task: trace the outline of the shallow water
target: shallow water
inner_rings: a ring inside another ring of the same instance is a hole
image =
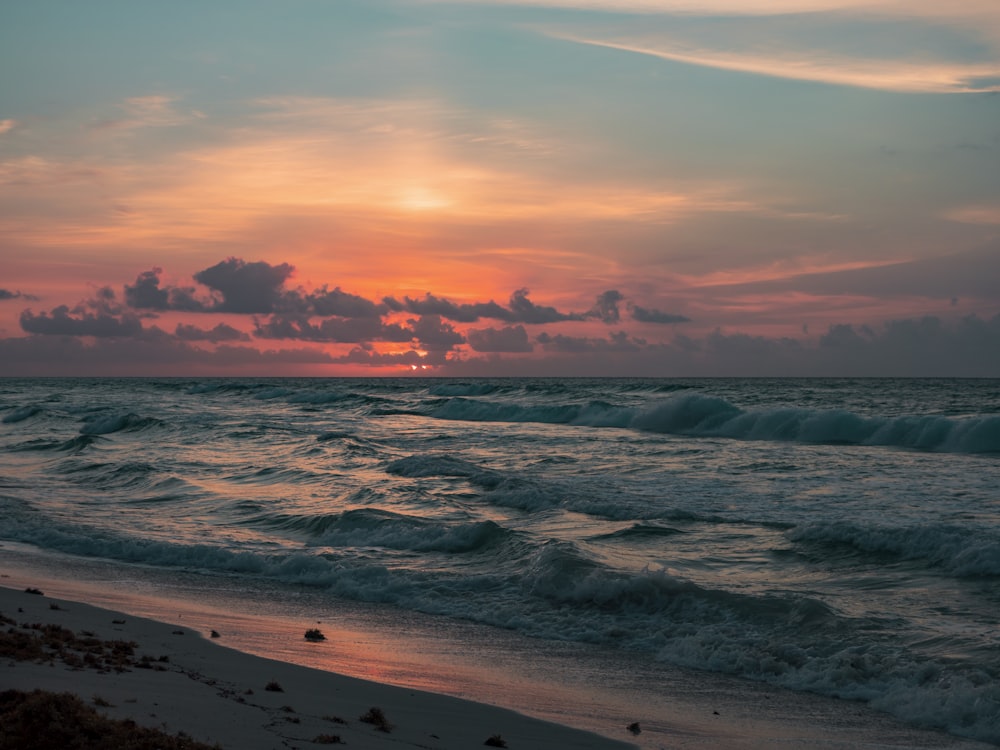
[[[1000,381],[978,380],[268,380],[8,380],[0,382],[0,539],[180,580],[189,575],[265,599],[300,590],[332,611],[347,604],[374,606],[390,621],[418,617],[449,628],[468,621],[513,642],[583,645],[625,657],[743,677],[800,691],[861,700],[911,723],[1000,744]]]

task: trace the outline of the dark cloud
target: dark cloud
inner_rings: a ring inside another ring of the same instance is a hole
[[[20,325],[24,332],[51,336],[138,337],[143,334],[142,324],[136,316],[126,313],[110,287],[99,288],[94,297],[78,304],[72,309],[65,305],[58,306],[48,313],[44,312],[36,314],[29,309],[24,310],[20,316]]]
[[[337,360],[327,352],[311,348],[261,350],[255,347],[225,345],[209,350],[179,341],[164,332],[143,338],[100,338],[89,344],[79,337],[40,336],[0,339],[0,374],[28,376],[72,373],[77,376],[124,375],[190,375],[193,371],[204,374],[227,374],[236,368],[245,373],[249,367],[254,374],[282,373],[287,366],[310,364],[335,364]]]
[[[551,335],[545,332],[538,335],[535,339],[548,351],[571,353],[591,353],[595,352],[612,353],[637,352],[647,345],[644,339],[632,339],[624,330],[617,333],[612,333],[605,339],[582,337],[572,337],[561,334]]]
[[[458,305],[446,299],[436,297],[429,293],[419,299],[406,297],[401,301],[386,296],[383,301],[389,310],[395,312],[408,312],[420,315],[434,315],[457,322],[466,323],[476,322],[482,319],[492,319],[510,323],[539,324],[567,321],[578,321],[586,319],[585,315],[574,313],[561,313],[553,307],[536,305],[528,297],[530,290],[523,288],[513,292],[506,308],[492,300],[488,302]]]
[[[251,336],[224,323],[220,323],[210,330],[206,330],[182,323],[177,325],[175,332],[177,338],[184,341],[204,341],[212,343],[217,343],[225,341],[249,341]]]
[[[618,306],[624,298],[622,294],[616,290],[608,290],[599,295],[590,313],[594,317],[598,318],[607,324],[617,324],[620,320],[620,312]]]
[[[248,262],[239,258],[232,257],[195,274],[194,279],[222,297],[211,309],[215,312],[226,312],[248,314],[267,314],[280,309],[284,284],[294,271],[294,267],[287,263],[274,266],[264,261]]]
[[[407,312],[419,315],[436,315],[456,322],[469,323],[475,322],[483,318],[509,321],[513,319],[513,313],[492,300],[485,303],[462,304],[458,305],[446,299],[427,293],[423,298],[417,299],[406,297],[401,301],[391,297],[386,297],[383,301],[388,309],[394,312]]]
[[[647,308],[637,305],[631,305],[630,308],[631,317],[638,322],[661,324],[672,324],[690,322],[689,318],[683,315],[665,312],[652,308]]]
[[[584,320],[585,316],[573,313],[560,313],[554,307],[534,305],[528,298],[529,291],[526,287],[513,292],[510,299],[509,304],[513,317],[509,322],[519,322],[529,324],[543,324],[564,321],[577,321]]]
[[[374,341],[409,342],[415,337],[413,331],[397,324],[386,324],[379,318],[328,318],[313,324],[308,315],[276,315],[265,321],[255,320],[255,337],[267,339],[286,339],[338,343],[358,343]]]
[[[320,317],[335,316],[349,318],[379,318],[387,309],[385,305],[379,305],[365,298],[342,291],[339,286],[329,291],[325,285],[310,294],[297,294],[305,304],[305,312],[310,312]],[[286,304],[293,297],[289,295],[286,299]]]
[[[408,321],[414,337],[419,343],[420,347],[430,352],[446,352],[451,350],[456,346],[465,342],[465,338],[454,329],[452,325],[441,320],[440,316],[434,315],[425,315],[417,319]]]
[[[125,302],[132,308],[139,309],[165,310],[169,309],[169,292],[165,289],[160,289],[159,285],[160,281],[159,276],[163,270],[157,267],[145,272],[141,272],[137,277],[134,285],[124,285]]]
[[[504,352],[509,353],[529,352],[534,349],[530,342],[525,328],[521,324],[501,329],[487,328],[478,330],[474,329],[467,332],[468,345],[475,351],[484,353],[489,352],[500,353]]]
[[[86,336],[107,337],[134,337],[142,334],[142,325],[137,317],[118,318],[110,315],[85,312],[74,314],[66,305],[55,308],[49,313],[42,312],[36,315],[30,310],[23,311],[20,316],[20,325],[25,332],[47,335]]]
[[[33,295],[23,293],[19,291],[11,291],[6,289],[0,288],[0,301],[15,299],[24,299],[30,301],[38,301],[37,297]]]
[[[406,365],[418,367],[429,363],[429,358],[422,357],[417,352],[412,350],[400,353],[381,353],[362,347],[355,347],[348,354],[335,358],[335,362],[341,364],[357,364],[375,367]]]
[[[160,288],[160,276],[162,269],[154,268],[149,271],[142,272],[137,276],[135,284],[124,286],[125,303],[133,309],[161,311],[172,310],[188,312],[205,312],[212,308],[210,304],[195,297],[196,291],[193,287],[172,287]]]

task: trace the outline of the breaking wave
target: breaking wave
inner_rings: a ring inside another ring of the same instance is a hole
[[[864,417],[848,411],[781,408],[762,410],[743,410],[723,398],[696,393],[686,393],[672,397],[652,408],[641,410],[595,401],[584,404],[527,405],[452,398],[431,407],[428,414],[439,419],[473,421],[532,422],[578,426],[628,428],[646,432],[701,437],[720,437],[744,440],[762,440],[833,445],[860,445],[887,446],[925,451],[969,453],[1000,453],[1000,416],[994,415],[964,418],[937,416]]]

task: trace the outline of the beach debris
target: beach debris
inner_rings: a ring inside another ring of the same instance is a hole
[[[338,716],[330,715],[326,715],[321,718],[327,721],[337,724],[347,726],[347,721],[342,718]]]
[[[25,593],[29,594],[38,595],[44,595],[40,589],[32,587],[25,588]]]
[[[76,696],[69,693],[56,693],[39,690],[28,693],[16,690],[0,691],[0,722],[4,735],[4,747],[19,748],[132,748],[136,750],[218,750],[218,744],[214,747],[194,740],[182,734],[172,735],[159,730],[140,726],[130,719],[114,720],[103,716]]]
[[[181,636],[185,635],[185,631],[180,629],[172,631],[172,634],[177,635],[181,635]]]
[[[57,625],[22,624],[20,630],[13,627],[0,634],[0,655],[18,661],[53,662],[57,659],[73,670],[92,669],[101,672],[115,671],[121,673],[136,665],[134,657],[137,643],[118,640],[105,641],[89,636],[79,637],[72,631]],[[0,615],[0,623],[15,624],[11,620]]]
[[[125,624],[127,620],[121,619],[114,619],[116,620],[112,620],[112,624],[121,625]]]
[[[639,722],[632,722],[627,726],[627,730],[634,735],[638,735],[642,732]]]
[[[212,629],[210,633],[210,637],[214,639],[217,638],[221,638],[220,634],[216,630]]]
[[[276,681],[272,680],[266,684],[265,689],[266,691],[275,692],[284,692],[282,686]]]
[[[304,638],[309,641],[314,642],[322,641],[326,640],[326,636],[317,628],[311,628],[305,631]]]
[[[342,744],[342,741],[339,735],[321,734],[313,738],[312,742],[315,744]]]
[[[392,731],[393,727],[388,720],[381,708],[377,707],[372,707],[366,713],[359,717],[359,721],[370,724],[381,731],[388,733]]]
[[[506,748],[507,744],[500,734],[496,734],[487,738],[483,744],[486,746],[495,747]]]
[[[102,697],[95,694],[92,698],[92,702],[95,706],[100,707],[104,707],[109,708],[115,706]]]
[[[49,609],[53,611],[62,611],[62,609],[57,603],[53,602],[52,601],[49,605]]]

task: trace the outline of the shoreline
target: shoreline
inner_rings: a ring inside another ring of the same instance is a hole
[[[0,613],[17,624],[4,623],[4,629],[31,634],[31,624],[57,625],[84,637],[136,643],[135,658],[123,671],[69,665],[56,656],[50,661],[15,661],[8,657],[0,674],[0,690],[71,692],[112,719],[130,719],[138,724],[225,748],[261,749],[317,746],[317,738],[339,736],[343,743],[369,748],[438,748],[445,750],[482,746],[488,739],[500,736],[511,748],[539,749],[565,746],[596,750],[628,750],[632,745],[573,728],[539,720],[505,709],[442,695],[369,681],[248,654],[212,641],[196,628],[165,623],[68,600],[11,588],[6,578],[0,588]],[[373,707],[380,708],[392,728],[389,733],[359,719]]]
[[[122,568],[82,558],[35,556],[27,545],[0,544],[0,612],[10,617],[11,604],[33,606],[37,622],[62,622],[92,610],[103,627],[116,618],[143,624],[156,636],[155,649],[197,647],[193,669],[207,679],[241,685],[253,678],[251,664],[295,675],[301,670],[308,695],[366,694],[361,703],[380,704],[391,723],[403,726],[400,716],[413,716],[411,733],[354,737],[356,746],[441,748],[482,746],[486,739],[500,733],[510,748],[563,747],[657,750],[725,748],[735,750],[842,748],[983,750],[993,745],[903,723],[863,704],[799,692],[719,674],[647,663],[627,655],[582,652],[565,643],[530,642],[525,647],[503,631],[493,634],[500,642],[490,645],[474,639],[463,624],[435,624],[432,636],[418,618],[387,626],[345,610],[327,611],[318,622],[310,604],[283,611],[267,598],[254,600],[252,609],[241,609],[237,600],[217,601],[215,591],[199,587],[183,592]],[[32,680],[49,679],[60,669],[20,667],[0,673],[0,689],[33,687]],[[273,731],[275,706],[289,705],[305,716],[323,717],[335,709],[288,699],[262,708]],[[108,680],[93,684],[93,675],[76,691],[71,686],[83,674],[64,671],[62,683],[88,701]],[[445,727],[470,717],[459,745],[449,744],[451,735],[431,726],[434,716]],[[313,625],[328,635],[329,641],[310,645],[302,635]],[[418,694],[429,707],[414,711],[405,707]],[[280,745],[233,743],[220,739],[223,747],[276,747]],[[353,709],[336,714],[361,729]],[[22,590],[33,585],[54,596],[27,595]],[[625,729],[633,721],[639,721],[643,732],[633,736]],[[303,733],[292,747],[313,747]],[[255,696],[274,697],[251,684]],[[212,628],[221,631],[221,639],[209,639]],[[121,709],[131,705],[102,697]],[[226,677],[235,668],[242,678]],[[189,637],[172,635],[179,628]],[[296,716],[277,716],[283,723]],[[49,609],[50,600],[62,609]]]

